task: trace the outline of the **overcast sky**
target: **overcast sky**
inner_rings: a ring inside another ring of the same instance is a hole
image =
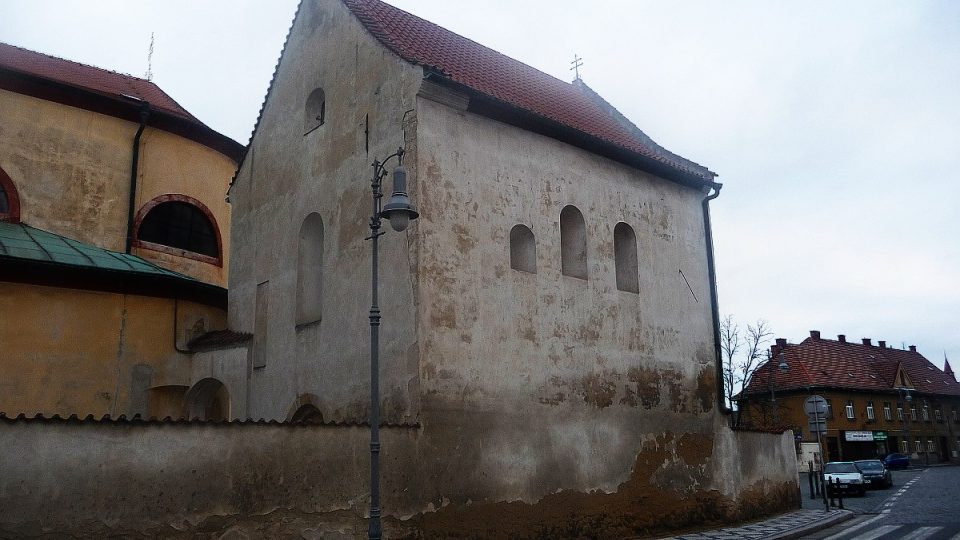
[[[713,206],[721,310],[743,322],[765,318],[779,336],[799,343],[812,328],[834,337],[882,339],[896,346],[916,344],[922,354],[941,366],[945,350],[960,369],[960,128],[960,1],[703,1],[685,0],[572,2],[557,0],[516,1],[395,0],[391,3],[560,78],[572,80],[569,64],[575,53],[584,58],[583,79],[660,144],[719,173],[724,188]],[[89,1],[2,0],[0,41],[138,76],[145,74],[150,33],[154,31],[153,80],[203,122],[244,144],[248,141],[298,0],[235,0]]]

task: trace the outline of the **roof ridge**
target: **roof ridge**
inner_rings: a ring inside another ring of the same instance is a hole
[[[0,46],[4,45],[18,49],[27,53],[37,54],[60,61],[66,62],[80,66],[95,69],[104,72],[149,83],[159,88],[160,87],[148,79],[144,79],[127,73],[100,67],[92,64],[88,64],[74,60],[35,50],[5,42],[0,41]]]

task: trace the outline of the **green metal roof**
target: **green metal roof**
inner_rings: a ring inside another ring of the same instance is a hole
[[[16,224],[0,222],[0,260],[13,259],[81,268],[177,278],[196,282],[194,278],[165,269],[133,255],[115,252],[80,242],[20,223]]]

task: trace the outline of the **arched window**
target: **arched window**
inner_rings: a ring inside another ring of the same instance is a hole
[[[560,216],[561,250],[562,274],[587,280],[587,244],[585,223],[581,213],[575,206],[567,206],[562,209]]]
[[[20,205],[18,193],[12,181],[3,169],[0,167],[0,222],[18,223],[20,220]]]
[[[136,246],[165,251],[164,247],[177,249],[187,253],[173,252],[180,255],[194,254],[200,256],[194,258],[211,258],[212,262],[219,263],[220,259],[221,242],[219,230],[210,210],[198,200],[184,195],[172,194],[157,197],[145,205],[138,213],[136,221]]]
[[[186,392],[185,401],[186,417],[190,419],[211,420],[230,420],[230,399],[228,390],[220,381],[214,378],[206,378],[197,382]]]
[[[295,423],[323,423],[323,418],[322,414],[316,406],[308,403],[300,406],[291,418],[290,422]]]
[[[320,215],[316,213],[310,213],[303,222],[300,230],[298,248],[296,320],[297,325],[306,324],[321,320],[322,316],[322,293],[324,238],[324,227]]]
[[[310,93],[307,99],[304,111],[304,134],[307,134],[324,124],[325,120],[325,94],[322,88],[317,88]]]
[[[639,293],[637,242],[635,232],[628,224],[621,222],[616,225],[614,231],[614,245],[617,289],[623,291]]]
[[[536,245],[534,236],[531,230],[524,225],[518,224],[513,227],[510,232],[510,265],[512,269],[518,270],[531,273],[536,273]]]

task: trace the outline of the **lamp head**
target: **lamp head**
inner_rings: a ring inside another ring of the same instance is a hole
[[[401,165],[394,170],[394,177],[393,192],[388,203],[383,208],[380,213],[381,216],[389,220],[392,228],[399,232],[404,230],[408,227],[409,222],[418,218],[419,214],[406,192],[406,173],[405,168]]]

